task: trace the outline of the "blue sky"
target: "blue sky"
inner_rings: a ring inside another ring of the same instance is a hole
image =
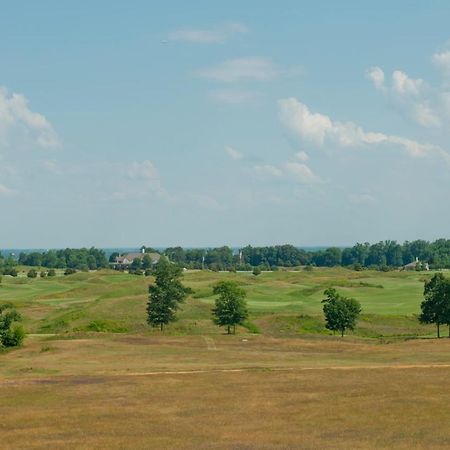
[[[292,243],[298,245],[343,245],[363,241],[449,238],[450,204],[450,3],[446,1],[339,1],[261,1],[71,2],[42,0],[38,2],[0,2],[2,20],[0,34],[0,205],[3,215],[0,237],[0,247],[23,247],[177,245],[194,246]]]

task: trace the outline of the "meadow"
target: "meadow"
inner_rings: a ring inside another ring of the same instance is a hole
[[[0,353],[0,414],[1,448],[67,448],[71,449],[110,448],[262,449],[309,448],[449,448],[450,430],[448,425],[450,366],[450,339],[434,339],[434,327],[419,325],[417,319],[425,279],[433,274],[422,272],[357,272],[339,268],[293,271],[265,272],[256,277],[249,273],[186,271],[183,282],[195,291],[178,312],[179,320],[168,326],[164,333],[148,327],[145,320],[147,288],[152,279],[110,271],[102,271],[40,279],[3,277],[0,293],[1,301],[12,301],[23,316],[28,335],[22,348]],[[250,313],[249,321],[233,336],[228,336],[211,322],[210,311],[213,302],[212,285],[222,279],[234,279],[246,290]],[[325,329],[321,312],[323,291],[330,286],[362,302],[363,314],[356,330],[342,338],[332,335]]]

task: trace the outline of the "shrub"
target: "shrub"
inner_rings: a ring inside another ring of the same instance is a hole
[[[30,269],[27,274],[27,277],[30,278],[36,278],[38,274],[36,270],[34,269]]]
[[[255,267],[252,272],[254,276],[257,276],[261,274],[261,270],[260,267]]]
[[[64,271],[64,275],[71,275],[76,273],[77,272],[76,269],[72,268],[68,268]]]
[[[40,277],[42,278],[46,278],[47,276],[47,272],[43,271],[40,272]]]
[[[56,276],[56,271],[54,269],[50,269],[48,272],[47,276],[49,277],[53,277]]]

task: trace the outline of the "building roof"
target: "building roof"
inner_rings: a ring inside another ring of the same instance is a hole
[[[147,254],[151,259],[153,264],[155,264],[159,261],[160,257],[160,254],[156,253],[141,253],[135,252],[137,253],[130,253],[123,255],[117,256],[115,262],[116,264],[130,263],[134,261],[134,259],[138,259],[142,260]]]

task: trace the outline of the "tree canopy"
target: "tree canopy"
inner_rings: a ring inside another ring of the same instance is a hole
[[[219,296],[215,302],[215,306],[212,311],[214,318],[214,323],[218,325],[227,327],[227,332],[229,335],[233,326],[233,334],[235,334],[236,325],[241,324],[248,316],[248,312],[245,299],[247,293],[234,282],[230,281],[223,281],[216,284],[213,289],[214,294]]]
[[[21,344],[25,336],[24,329],[19,325],[14,324],[21,320],[21,316],[15,309],[11,303],[4,303],[0,305],[0,347],[12,347],[17,346]]]
[[[155,268],[154,274],[155,276],[155,282],[149,286],[149,297],[147,305],[147,322],[154,327],[159,326],[162,332],[164,326],[176,319],[176,312],[179,306],[185,299],[190,290],[183,285],[180,280],[182,276],[182,270],[179,266],[172,264],[165,258],[161,258]]]
[[[326,322],[326,328],[334,332],[339,331],[343,337],[346,329],[354,330],[357,320],[361,311],[361,306],[359,302],[352,298],[348,298],[341,295],[333,288],[329,288],[323,292],[327,297],[321,302],[324,304],[323,309]]]
[[[440,327],[443,323],[449,326],[449,338],[450,336],[450,279],[445,278],[442,273],[436,273],[432,278],[424,283],[424,299],[421,304],[421,313],[418,320],[422,323],[432,324],[436,324],[437,333],[437,337],[440,338]]]

